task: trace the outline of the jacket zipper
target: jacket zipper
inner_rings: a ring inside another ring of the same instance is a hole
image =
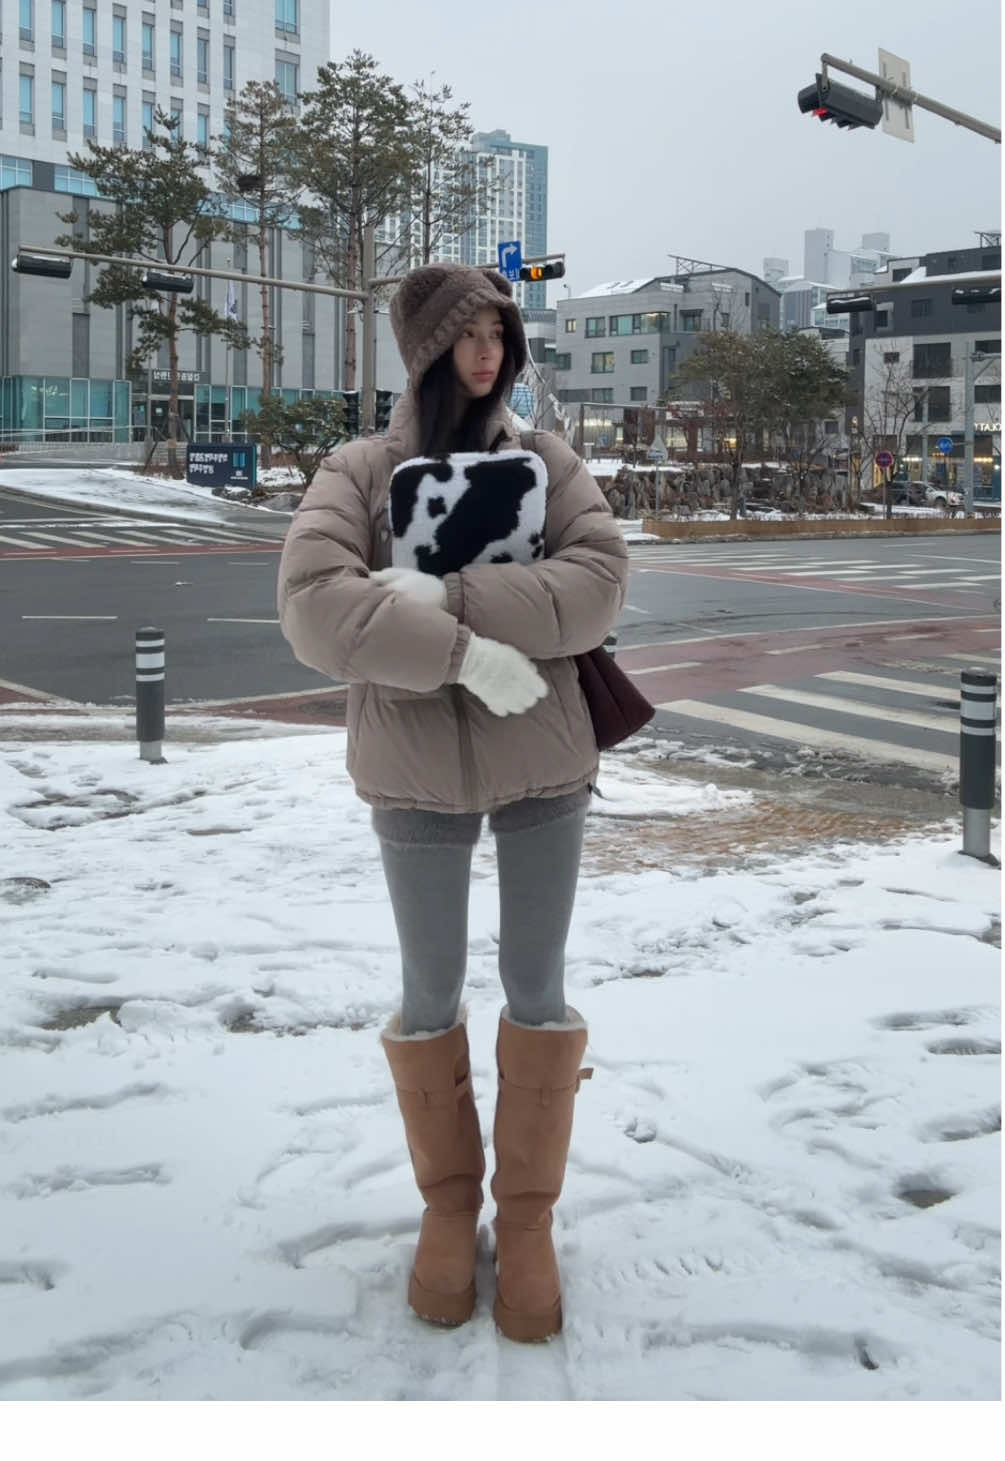
[[[473,756],[470,725],[461,687],[454,685],[452,690],[458,723],[462,781],[462,791],[466,811],[475,809]]]

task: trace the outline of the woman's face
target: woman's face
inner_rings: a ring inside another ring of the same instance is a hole
[[[454,371],[461,390],[466,396],[475,399],[487,396],[495,384],[504,358],[503,325],[499,311],[492,307],[485,307],[469,322],[453,347],[453,359]]]

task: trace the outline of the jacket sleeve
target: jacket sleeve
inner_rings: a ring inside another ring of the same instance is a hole
[[[471,634],[443,609],[419,605],[368,578],[372,555],[369,501],[370,474],[364,445],[356,443],[325,459],[294,517],[283,548],[279,567],[278,604],[281,630],[300,662],[337,680],[374,682],[425,693],[455,680]]]
[[[628,555],[623,535],[593,477],[575,452],[551,433],[536,433],[535,446],[549,470],[545,539],[546,557],[536,564],[478,564],[446,576],[447,609],[474,632],[509,644],[538,660],[585,653],[600,645],[612,627],[624,601],[628,577]]]

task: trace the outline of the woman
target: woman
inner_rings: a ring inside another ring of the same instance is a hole
[[[382,1035],[418,1185],[426,1204],[409,1287],[409,1304],[423,1318],[456,1325],[473,1312],[477,1222],[486,1162],[471,1087],[466,1029],[460,1004],[466,962],[469,867],[485,813],[496,840],[500,888],[499,968],[506,999],[497,1030],[498,1096],[494,1123],[497,1293],[493,1314],[503,1333],[514,1340],[544,1340],[562,1327],[559,1276],[550,1234],[553,1206],[561,1190],[587,1033],[583,1019],[564,1002],[564,948],[572,912],[584,822],[599,757],[572,656],[602,644],[623,602],[628,567],[624,540],[594,480],[573,451],[550,433],[516,434],[505,402],[528,354],[521,316],[505,278],[493,271],[439,263],[412,270],[392,298],[391,322],[408,375],[408,390],[392,412],[388,435],[345,444],[319,470],[290,528],[280,566],[279,601],[282,630],[300,661],[349,685],[347,766],[360,798],[370,804],[402,951],[402,1007]],[[478,562],[439,577],[392,564],[388,502],[392,473],[407,460],[523,448],[547,470],[542,556],[535,562]]]

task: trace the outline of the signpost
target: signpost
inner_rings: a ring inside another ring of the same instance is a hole
[[[209,444],[189,443],[187,448],[186,481],[212,487],[236,486],[253,488],[257,481],[257,446],[253,443],[233,443],[224,442]]]
[[[894,465],[894,457],[892,453],[885,450],[881,450],[875,454],[875,460],[877,467],[883,470],[887,470]]]
[[[522,263],[522,242],[517,240],[498,243],[499,272],[511,282],[519,282]]]

